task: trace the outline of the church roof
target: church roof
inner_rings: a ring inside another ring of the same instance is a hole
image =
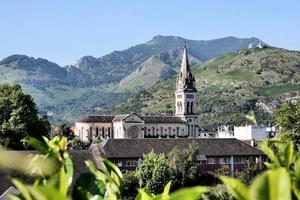
[[[179,117],[163,116],[142,116],[142,118],[145,122],[146,123],[181,123],[185,124],[186,122]]]
[[[139,117],[146,123],[179,123],[185,124],[186,122],[182,119],[180,117],[168,116],[141,116],[135,113],[132,113],[128,114],[116,115],[113,120],[113,122],[122,121],[120,120],[124,119],[129,116],[133,114],[137,115]]]
[[[214,139],[193,139],[185,138],[175,139],[171,138],[167,139],[148,138],[146,139],[108,139],[102,146],[99,144],[93,146],[92,148],[99,148],[102,155],[108,158],[139,158],[153,150],[156,153],[168,153],[176,146],[180,149],[186,149],[193,141],[197,144],[199,148],[199,154],[207,156],[253,156],[264,155],[263,152],[258,149],[238,140],[234,138],[226,139],[212,138]]]
[[[111,123],[112,121],[115,117],[116,116],[104,115],[101,115],[97,116],[87,116],[77,121],[77,122],[90,123]]]

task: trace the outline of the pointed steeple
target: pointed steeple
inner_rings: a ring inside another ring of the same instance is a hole
[[[186,44],[184,47],[182,60],[181,67],[181,76],[185,78],[189,77],[190,72],[191,74],[190,69],[190,67],[188,58]]]
[[[195,87],[195,79],[193,75],[192,74],[190,67],[187,51],[187,48],[185,44],[183,51],[183,55],[182,59],[180,72],[178,77],[177,80],[177,89],[181,89],[185,90],[187,89],[192,90],[196,90]]]

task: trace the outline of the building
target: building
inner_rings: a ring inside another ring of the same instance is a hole
[[[272,138],[276,136],[277,132],[275,126],[268,126],[260,125],[262,126],[252,125],[243,125],[239,126],[229,125],[218,125],[220,126],[214,125],[216,126],[213,125],[209,126],[201,126],[199,129],[198,138],[235,138],[253,145],[256,143],[254,142],[260,142],[268,138]]]
[[[232,174],[235,170],[239,170],[243,168],[247,160],[250,160],[258,162],[265,159],[263,152],[258,149],[238,140],[233,138],[223,139],[213,138],[215,139],[195,139],[189,138],[175,139],[177,138],[169,139],[154,139],[109,139],[99,144],[92,145],[90,148],[94,152],[98,152],[98,157],[105,157],[115,163],[120,169],[133,170],[142,162],[143,155],[152,151],[156,153],[163,153],[168,154],[174,147],[178,147],[180,149],[186,149],[193,141],[198,146],[199,154],[197,157],[198,166],[200,171],[212,171],[226,165],[230,167]]]
[[[84,142],[90,142],[97,139],[120,138],[196,138],[199,132],[198,121],[198,115],[196,109],[196,94],[197,92],[195,84],[195,79],[192,74],[188,58],[187,49],[185,45],[183,52],[183,56],[180,71],[177,78],[175,96],[175,116],[166,117],[160,116],[142,116],[136,113],[123,114],[112,116],[88,116],[79,120],[75,124],[75,135],[79,136]]]

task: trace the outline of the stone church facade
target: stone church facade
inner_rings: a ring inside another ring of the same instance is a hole
[[[198,121],[198,115],[196,109],[196,93],[197,93],[194,76],[192,74],[188,58],[186,45],[184,48],[181,68],[177,78],[175,96],[175,116],[166,117],[164,116],[142,116],[136,113],[125,114],[112,116],[88,116],[79,120],[75,124],[75,135],[79,136],[81,140],[88,142],[98,138],[100,139],[117,138],[121,139],[132,138],[196,138],[199,132]]]

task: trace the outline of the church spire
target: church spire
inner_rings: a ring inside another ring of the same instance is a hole
[[[184,47],[182,60],[181,67],[181,73],[182,77],[186,78],[189,77],[189,76],[191,72],[190,71],[190,67],[188,58],[186,44]]]
[[[190,67],[187,50],[186,44],[185,43],[183,51],[183,55],[182,59],[180,72],[178,77],[177,80],[177,89],[182,89],[184,90],[189,89],[196,90],[195,87],[195,79],[193,75],[192,74]]]

